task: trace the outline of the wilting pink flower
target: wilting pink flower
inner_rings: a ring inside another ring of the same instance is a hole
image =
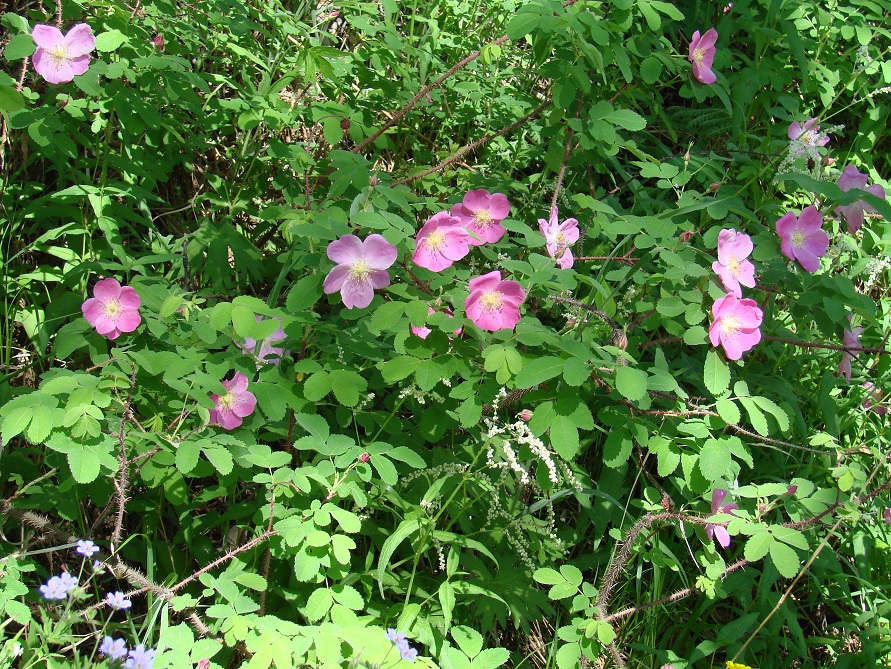
[[[712,515],[719,514],[729,513],[739,508],[737,504],[733,503],[723,503],[729,491],[718,488],[713,491],[711,505]],[[717,524],[706,524],[706,535],[711,539],[716,538],[720,546],[725,549],[730,546],[731,541],[730,536],[725,527]]]
[[[273,347],[272,343],[284,340],[287,336],[280,326],[277,330],[262,340],[259,351],[255,356],[261,361],[278,365],[281,361],[282,356],[287,355],[288,351],[280,347]],[[243,352],[249,355],[255,355],[257,345],[257,341],[252,338],[245,338],[244,344],[239,346]],[[264,320],[262,316],[256,314],[255,318],[258,323]],[[281,322],[282,318],[275,318],[271,320],[275,320]]]
[[[484,330],[495,331],[502,329],[513,329],[520,320],[519,306],[524,301],[526,294],[517,282],[508,280],[502,281],[500,271],[494,271],[469,281],[470,295],[465,301],[466,315],[479,327]]]
[[[859,337],[864,328],[862,327],[852,327],[852,329],[843,329],[843,341],[846,349],[843,353],[838,372],[839,376],[843,376],[849,384],[852,372],[851,364],[853,357],[857,355],[862,349],[859,343]]]
[[[123,286],[115,279],[111,277],[98,281],[93,288],[93,297],[86,300],[82,305],[82,312],[87,321],[96,328],[97,332],[111,340],[118,338],[122,332],[130,332],[136,329],[141,322],[141,317],[138,311],[141,301],[133,287]]]
[[[886,507],[883,512],[883,520],[885,524],[887,524],[891,525],[891,507]]]
[[[34,26],[31,35],[37,47],[32,57],[34,68],[49,83],[58,84],[72,81],[74,77],[85,73],[89,67],[91,51],[95,50],[96,40],[89,25],[81,23],[74,26],[63,36],[57,27],[39,24]]]
[[[828,135],[819,133],[820,126],[818,122],[819,118],[812,118],[802,124],[794,122],[789,125],[788,132],[789,139],[796,141],[803,145],[811,146],[815,147],[820,146],[825,146],[830,140]]]
[[[800,217],[796,218],[793,212],[788,212],[775,223],[776,230],[781,239],[781,249],[783,254],[790,259],[797,260],[807,272],[816,272],[820,266],[819,258],[826,254],[829,243],[829,237],[822,229],[823,218],[814,206],[809,206],[803,210]]]
[[[323,284],[324,293],[329,294],[340,291],[344,304],[348,308],[365,308],[371,303],[374,289],[386,287],[391,281],[386,269],[394,263],[397,257],[397,249],[378,234],[371,234],[363,242],[353,235],[346,235],[330,243],[327,248],[328,257],[337,264],[327,275]]]
[[[478,238],[471,238],[470,244],[476,246],[496,242],[505,234],[505,229],[499,224],[508,214],[510,210],[510,205],[505,195],[500,193],[491,194],[485,189],[471,190],[465,195],[462,202],[453,206],[450,211],[451,215],[460,219],[463,226]]]
[[[437,272],[450,266],[467,255],[474,240],[462,225],[462,220],[445,212],[439,212],[429,219],[419,231],[416,237],[417,247],[411,260],[418,266]]]
[[[719,233],[718,242],[718,260],[713,263],[712,268],[718,275],[726,290],[738,298],[742,297],[741,285],[751,288],[755,286],[754,265],[747,259],[753,249],[753,243],[748,235],[740,233],[733,229],[724,229]]]
[[[694,33],[690,43],[688,59],[692,64],[693,76],[700,82],[706,84],[716,83],[716,74],[711,70],[716,52],[715,44],[718,38],[718,32],[712,27],[701,36],[698,30]]]
[[[880,402],[883,398],[883,393],[875,387],[871,381],[866,381],[861,384],[867,393],[867,397],[863,398],[862,405],[866,410],[871,410],[879,415],[884,415],[888,413],[888,407]]]
[[[248,384],[248,376],[237,371],[231,380],[223,381],[222,384],[228,392],[222,396],[212,393],[211,398],[215,405],[210,412],[210,423],[215,423],[227,430],[231,430],[241,425],[244,418],[252,414],[256,406],[256,397],[247,390]]]
[[[431,329],[424,326],[417,327],[411,324],[410,329],[413,334],[425,340],[432,331]],[[428,306],[428,316],[436,312],[433,308]],[[459,328],[452,333],[459,336],[463,328]],[[451,311],[447,308],[446,313],[449,318],[453,318]]]
[[[723,298],[716,300],[712,307],[712,311],[714,319],[709,328],[709,337],[714,347],[722,345],[729,360],[739,360],[744,352],[754,347],[761,339],[760,325],[764,314],[753,299],[739,299],[732,294],[728,294]]]
[[[844,169],[838,180],[838,185],[841,190],[846,192],[853,189],[863,190],[881,199],[885,199],[885,192],[883,186],[876,184],[867,186],[868,175],[860,173],[854,165],[848,164]],[[847,224],[848,232],[852,234],[856,233],[863,224],[865,211],[872,213],[876,210],[861,199],[851,204],[837,207],[834,212],[843,216]]]
[[[573,266],[574,259],[569,246],[575,243],[579,237],[578,221],[574,218],[568,218],[562,224],[558,223],[558,211],[556,206],[551,209],[550,220],[539,219],[539,230],[546,240],[546,246],[548,254],[557,261],[558,266],[565,269]]]

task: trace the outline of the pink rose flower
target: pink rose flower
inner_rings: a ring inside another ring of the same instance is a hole
[[[244,418],[252,414],[256,406],[256,397],[247,390],[248,384],[248,378],[244,373],[236,372],[231,380],[223,381],[222,384],[228,392],[222,396],[212,393],[211,398],[216,406],[210,412],[210,423],[215,423],[227,430],[231,430],[241,425]]]
[[[712,311],[714,319],[709,328],[709,337],[714,347],[723,346],[728,359],[739,360],[744,352],[754,347],[761,339],[760,325],[764,314],[753,299],[738,299],[734,294],[728,294],[723,298],[716,300],[712,307]]]
[[[410,329],[413,334],[425,340],[427,336],[433,331],[425,326],[416,327],[411,324]],[[463,328],[459,328],[453,332],[456,336],[461,334]],[[428,315],[435,313],[435,311],[432,307],[428,307]],[[449,318],[453,318],[451,311],[447,308],[446,313]]]
[[[854,357],[863,349],[859,342],[859,337],[864,328],[862,327],[852,327],[852,329],[843,329],[843,343],[847,350],[843,352],[838,372],[839,376],[843,376],[849,384],[852,373],[851,363]],[[851,318],[849,315],[849,322]]]
[[[462,220],[445,212],[439,212],[429,219],[419,231],[416,237],[417,247],[413,255],[412,260],[416,265],[437,272],[450,266],[467,255],[474,240],[462,225]]]
[[[450,211],[451,215],[460,219],[463,226],[477,238],[471,238],[470,244],[476,246],[497,242],[505,233],[505,229],[499,224],[509,214],[510,206],[506,196],[500,193],[490,194],[486,189],[479,189],[468,192],[464,197],[462,202],[453,206]]]
[[[55,84],[70,82],[76,76],[84,74],[88,69],[90,61],[90,52],[95,49],[96,39],[88,25],[83,23],[73,26],[64,36],[57,27],[39,24],[34,26],[31,35],[37,47],[32,57],[34,68],[47,82]]]
[[[788,130],[788,136],[790,140],[796,141],[803,145],[811,146],[815,147],[820,146],[825,146],[830,140],[829,136],[824,134],[819,133],[820,126],[818,122],[819,118],[812,118],[802,124],[795,122],[790,124]]]
[[[82,305],[82,312],[87,321],[96,328],[97,332],[111,340],[118,338],[123,332],[131,332],[137,328],[141,322],[141,317],[138,311],[141,301],[133,287],[123,286],[114,278],[106,278],[97,282],[93,289],[93,297],[86,300]]]
[[[747,259],[753,249],[753,243],[748,235],[740,233],[733,229],[724,229],[719,233],[718,242],[718,260],[713,263],[712,267],[722,281],[724,289],[738,298],[742,297],[741,285],[751,288],[755,287],[754,265]]]
[[[261,361],[277,365],[281,363],[281,358],[289,352],[281,347],[273,347],[272,343],[284,340],[287,336],[280,326],[277,330],[262,340],[259,351],[255,356]],[[256,351],[257,341],[252,338],[245,338],[244,344],[239,346],[243,352],[254,357]],[[256,314],[255,318],[258,323],[264,320],[262,316]],[[282,318],[274,318],[277,322],[281,323]]]
[[[715,44],[718,38],[718,33],[713,27],[701,36],[698,30],[694,33],[690,43],[688,59],[692,64],[693,76],[700,82],[706,84],[712,84],[716,82],[716,74],[711,70],[716,52]]]
[[[880,402],[883,398],[883,393],[870,381],[864,381],[861,386],[866,390],[868,395],[863,399],[862,404],[863,408],[867,410],[871,410],[879,415],[884,415],[888,413],[888,407]]]
[[[712,515],[725,513],[729,513],[739,508],[737,504],[733,503],[722,504],[729,491],[718,488],[713,491],[711,505]],[[710,540],[716,538],[719,544],[723,548],[728,548],[731,542],[730,536],[725,527],[715,524],[707,524],[705,530]]]
[[[883,187],[878,184],[867,186],[868,175],[860,173],[854,165],[847,164],[838,180],[838,187],[845,192],[854,189],[863,190],[881,199],[885,199],[885,192]],[[844,217],[850,234],[856,233],[862,225],[864,220],[864,211],[874,213],[875,209],[861,199],[851,204],[837,207],[835,213]]]
[[[467,316],[476,325],[484,330],[495,331],[502,329],[513,329],[520,320],[519,306],[524,301],[526,294],[517,282],[508,280],[502,281],[500,271],[494,271],[469,281],[470,295],[465,301],[465,308]]]
[[[555,206],[551,211],[549,220],[539,219],[539,230],[546,240],[546,246],[548,254],[557,261],[558,266],[564,269],[572,267],[575,261],[569,246],[575,243],[579,238],[578,220],[574,218],[568,218],[562,224],[558,223],[558,210]]]
[[[790,259],[797,260],[807,272],[816,272],[820,266],[819,258],[826,254],[829,243],[829,237],[822,229],[823,218],[814,206],[809,206],[803,210],[800,217],[796,218],[793,212],[788,212],[775,223],[776,230],[781,239],[781,249],[783,254]]]
[[[384,237],[378,234],[371,234],[363,242],[353,235],[346,235],[330,243],[327,248],[327,257],[337,264],[327,275],[323,283],[323,290],[327,295],[339,291],[347,308],[365,308],[372,302],[374,289],[386,287],[391,282],[387,270],[397,259],[397,248],[388,243]]]

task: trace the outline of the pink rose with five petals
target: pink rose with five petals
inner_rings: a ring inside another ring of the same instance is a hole
[[[882,199],[886,198],[883,186],[876,184],[867,186],[868,175],[860,173],[854,165],[848,164],[844,169],[837,182],[840,189],[845,192],[854,189],[862,190]],[[862,225],[864,220],[864,212],[875,212],[875,209],[861,199],[851,204],[837,207],[835,213],[844,216],[850,234],[856,233]]]
[[[714,347],[722,346],[728,359],[733,360],[739,360],[744,352],[754,347],[761,339],[760,327],[764,314],[753,299],[738,299],[734,294],[728,294],[723,298],[716,300],[712,307],[712,311],[714,319],[709,328],[709,337]]]
[[[755,286],[754,265],[747,259],[753,249],[753,243],[748,235],[740,233],[733,229],[724,229],[719,233],[718,242],[718,260],[714,262],[712,266],[724,285],[724,289],[738,298],[742,297],[741,285],[751,288]]]
[[[141,317],[138,311],[141,301],[133,287],[123,286],[114,278],[105,278],[96,283],[93,289],[93,297],[86,300],[82,305],[82,312],[87,321],[96,328],[97,332],[111,340],[118,338],[122,332],[130,332],[136,329],[141,322]]]
[[[210,423],[215,423],[227,430],[231,430],[241,425],[244,418],[252,414],[256,406],[256,397],[247,390],[248,384],[248,376],[237,371],[231,380],[223,381],[222,384],[228,392],[222,396],[212,393],[211,398],[216,406],[210,412]]]
[[[417,247],[413,255],[412,260],[416,265],[437,272],[450,266],[456,261],[461,259],[469,253],[471,244],[475,241],[462,225],[462,220],[445,212],[439,212],[429,219],[419,231],[416,237]]]
[[[463,226],[477,238],[471,238],[470,244],[476,246],[497,242],[505,233],[505,228],[499,224],[509,214],[510,206],[506,196],[500,193],[490,194],[486,189],[479,189],[468,192],[464,197],[462,202],[453,206],[450,211],[451,215],[460,219]]]
[[[793,212],[789,212],[778,220],[775,225],[777,233],[781,238],[781,249],[783,254],[790,259],[797,260],[807,272],[816,272],[820,266],[819,258],[826,254],[829,243],[829,237],[822,229],[823,218],[814,206],[809,206],[803,210],[800,217],[796,218]]]
[[[346,235],[330,243],[327,248],[327,256],[337,264],[326,276],[323,283],[323,290],[327,295],[340,291],[345,307],[350,308],[365,308],[372,302],[374,289],[382,288],[389,285],[390,279],[387,269],[394,263],[398,255],[396,247],[392,245],[380,234],[371,234],[363,241],[353,235]]]
[[[700,82],[706,84],[712,84],[716,82],[716,74],[711,70],[716,52],[715,44],[718,38],[718,33],[713,27],[701,36],[699,30],[695,31],[690,43],[688,59],[692,65],[693,76]]]
[[[31,36],[37,47],[31,59],[36,71],[47,81],[54,84],[70,82],[76,76],[84,74],[88,69],[90,61],[90,53],[95,49],[96,39],[88,25],[82,23],[73,26],[64,36],[57,27],[39,24],[34,26]]]
[[[508,280],[502,281],[500,271],[494,271],[469,281],[470,294],[465,301],[466,315],[481,329],[493,332],[502,329],[513,329],[520,320],[519,306],[524,301],[526,294],[517,282]]]

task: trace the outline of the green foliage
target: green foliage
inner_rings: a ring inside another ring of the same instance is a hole
[[[424,666],[465,669],[507,666],[723,666],[726,659],[764,667],[878,666],[889,661],[887,415],[881,413],[891,381],[889,267],[891,205],[873,194],[836,185],[842,166],[855,163],[873,185],[890,176],[887,90],[891,83],[886,10],[876,3],[737,2],[726,8],[654,1],[343,2],[197,3],[103,1],[54,7],[15,2],[6,10],[0,88],[0,227],[4,252],[0,408],[3,552],[0,562],[1,666],[71,666],[102,664],[96,649],[106,633],[156,649],[155,666],[340,667],[409,666],[385,630],[403,631]],[[412,262],[418,228],[477,188],[505,194],[511,205],[503,236],[435,273]],[[727,293],[713,269],[720,230],[729,228],[751,236],[757,284],[742,290],[762,310],[761,341],[736,361],[714,343],[713,304]],[[329,243],[346,235],[381,235],[398,251],[388,279],[365,308],[345,309],[339,292],[326,293]],[[56,21],[64,28],[86,21],[97,37],[88,72],[52,85],[34,71],[32,26]],[[468,315],[469,280],[497,270],[526,293],[516,327],[484,331]],[[103,276],[132,287],[140,298],[141,325],[110,341],[88,323],[80,308]],[[774,222],[817,205],[831,242],[816,274],[783,257]],[[553,207],[580,222],[572,269],[557,267],[535,225]],[[686,59],[690,35],[714,26],[719,33],[712,86],[697,82]],[[257,403],[230,431],[217,418],[240,374]],[[44,601],[36,590],[63,566],[82,580],[65,600]],[[815,118],[831,139],[824,147],[788,139],[788,124]],[[851,233],[835,209],[862,201],[872,207],[860,231]],[[115,613],[97,601],[117,588],[133,593],[133,609]],[[100,544],[99,567],[71,550],[82,537]],[[857,326],[865,352],[850,348],[843,332]],[[851,355],[851,383],[836,373],[843,354]],[[264,342],[283,351],[280,362],[264,356]]]

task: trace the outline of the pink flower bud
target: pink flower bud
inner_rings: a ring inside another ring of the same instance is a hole
[[[360,462],[365,463],[367,463],[370,459],[370,454],[366,453],[363,453],[359,458]]]
[[[787,488],[786,494],[791,496],[795,494],[797,490],[798,486],[796,485],[789,485]]]
[[[519,418],[525,422],[529,422],[531,420],[532,416],[532,411],[528,409],[524,409],[519,415]]]
[[[689,242],[692,237],[692,232],[688,231],[685,231],[680,234],[679,238],[682,243],[686,243]]]
[[[162,50],[164,49],[164,39],[162,34],[158,34],[151,40],[153,44],[157,49]]]
[[[719,182],[714,182],[709,185],[708,190],[713,193],[718,191],[721,187],[721,183]]]
[[[205,658],[204,658],[199,661],[197,665],[197,669],[209,669],[210,664],[209,659]]]
[[[331,19],[337,18],[339,15],[339,11],[333,11],[330,16]]]

